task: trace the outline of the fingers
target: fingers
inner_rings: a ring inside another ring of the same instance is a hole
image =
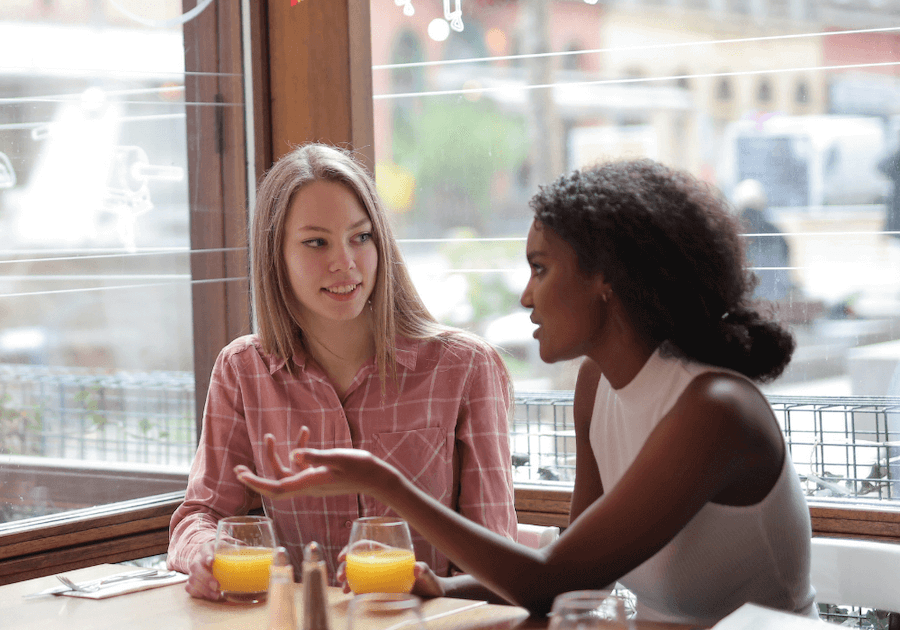
[[[282,489],[282,480],[273,480],[261,477],[253,473],[245,466],[236,466],[234,471],[239,481],[253,490],[263,495],[271,497],[279,493]]]
[[[310,436],[310,429],[306,426],[302,426],[300,432],[298,440],[298,444],[297,448],[306,448],[308,444]]]
[[[264,437],[264,443],[268,459],[272,466],[276,477],[280,478],[290,474],[289,470],[285,468],[276,451],[276,444],[274,436],[268,433]]]
[[[202,545],[189,566],[189,577],[184,589],[194,598],[218,601],[221,597],[218,583],[212,573],[212,567],[214,560],[214,543],[210,541]]]
[[[413,589],[413,593],[424,597],[440,597],[445,595],[445,590],[440,579],[430,568],[427,564],[418,560],[414,566],[414,571],[415,581]]]

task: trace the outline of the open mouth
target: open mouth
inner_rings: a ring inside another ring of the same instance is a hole
[[[349,284],[337,286],[324,288],[323,290],[329,293],[337,295],[346,295],[351,293],[357,289],[361,285],[357,284]]]

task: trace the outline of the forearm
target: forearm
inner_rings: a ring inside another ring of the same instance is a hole
[[[496,604],[510,604],[510,602],[495,593],[476,580],[473,576],[466,574],[462,574],[440,579],[444,589],[444,596],[468,599],[483,600]]]
[[[180,509],[174,514],[170,529],[170,536],[167,555],[167,568],[187,573],[191,562],[194,557],[204,544],[215,539],[216,531],[216,525],[208,520],[203,514],[179,514]]]

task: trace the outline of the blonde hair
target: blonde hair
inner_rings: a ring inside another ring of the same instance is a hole
[[[411,280],[371,177],[362,165],[349,151],[326,145],[313,143],[299,146],[278,160],[266,174],[258,188],[257,201],[251,229],[253,252],[251,268],[258,333],[264,351],[284,360],[289,371],[294,372],[293,354],[303,343],[301,322],[297,318],[296,299],[292,291],[282,251],[286,221],[293,197],[304,186],[317,180],[341,183],[355,194],[371,220],[373,238],[378,254],[376,282],[370,299],[373,313],[376,364],[383,384],[386,374],[396,375],[394,340],[397,334],[414,339],[433,338],[453,330],[437,323],[424,305]]]

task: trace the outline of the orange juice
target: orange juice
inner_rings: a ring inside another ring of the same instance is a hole
[[[363,550],[349,553],[346,558],[346,569],[347,581],[355,594],[375,592],[388,593],[407,593],[411,591],[414,583],[414,574],[415,556],[413,551],[395,548]]]
[[[227,592],[250,593],[259,593],[267,590],[269,578],[269,572],[273,556],[273,549],[257,547],[237,547],[217,550],[213,564],[213,575],[219,583],[221,590]]]

